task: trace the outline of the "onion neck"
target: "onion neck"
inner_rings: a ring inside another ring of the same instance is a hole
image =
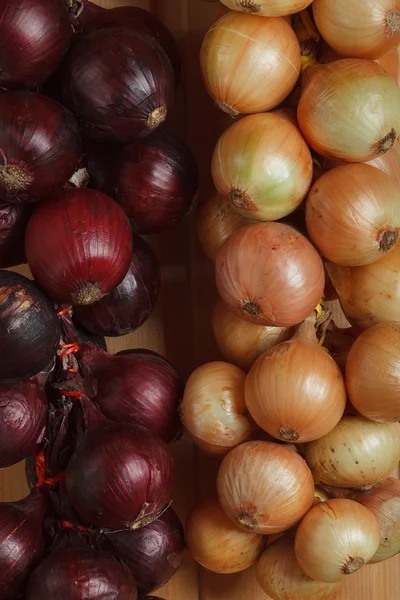
[[[240,209],[247,210],[245,211],[253,212],[257,211],[257,207],[251,199],[246,192],[239,189],[235,188],[229,191],[229,199],[233,205]]]
[[[342,567],[342,572],[346,575],[352,574],[359,570],[364,564],[365,560],[359,557],[350,557],[349,561]]]
[[[8,197],[15,197],[20,193],[26,191],[31,183],[33,178],[31,173],[25,167],[14,164],[4,164],[0,166],[0,189],[3,189]]]
[[[400,13],[397,11],[392,11],[387,15],[386,20],[386,24],[385,33],[389,36],[394,35],[398,33],[400,29]]]
[[[314,344],[319,345],[316,330],[316,326],[317,318],[314,310],[313,313],[302,322],[299,326],[297,330],[292,339],[293,340]]]
[[[93,304],[101,299],[104,295],[96,283],[86,282],[79,286],[72,294],[73,303],[79,305],[89,305]]]
[[[222,111],[229,115],[230,117],[235,118],[238,116],[239,112],[228,104],[221,102],[215,102],[216,106]]]
[[[258,524],[257,518],[254,514],[247,512],[242,512],[237,515],[237,520],[241,527],[242,527],[248,531],[252,531],[255,530]]]

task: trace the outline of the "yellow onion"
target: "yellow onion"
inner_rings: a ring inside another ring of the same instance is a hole
[[[294,14],[304,9],[311,4],[312,0],[221,0],[222,4],[233,10],[257,14],[266,17],[279,17]]]
[[[369,165],[361,164],[347,164],[328,171],[315,182],[309,193],[306,204],[306,221],[308,232],[313,243],[326,258],[334,263],[346,266],[358,266],[370,264],[378,260],[393,249],[398,239],[400,227],[400,191],[394,179],[380,170]]]
[[[400,142],[398,139],[388,153],[383,154],[372,160],[367,163],[372,165],[391,176],[396,182],[397,186],[400,186]]]
[[[356,496],[356,500],[371,511],[375,516],[379,523],[381,531],[381,543],[376,553],[373,557],[370,562],[375,563],[381,562],[394,556],[400,552],[400,481],[393,478],[388,478],[382,484],[366,494],[362,493]]]
[[[313,169],[312,157],[307,145],[298,129],[287,116],[283,116],[279,113],[268,113],[248,116],[238,121],[225,131],[217,143],[212,160],[212,175],[215,186],[222,195],[228,197],[240,214],[249,218],[264,221],[278,220],[293,212],[305,197],[312,183]]]
[[[248,371],[260,355],[274,346],[290,338],[293,332],[292,328],[286,327],[273,327],[254,324],[239,318],[221,299],[214,308],[212,323],[215,338],[218,346],[225,359],[246,371]]]
[[[314,506],[322,502],[324,502],[330,499],[331,497],[327,491],[323,488],[319,486],[315,486],[314,496],[313,505]]]
[[[368,509],[354,501],[346,499],[332,499],[313,507],[301,522],[296,533],[295,544],[295,553],[301,568],[312,578],[320,581],[331,582],[336,582],[357,571],[365,564],[369,562],[376,552],[380,543],[380,529],[377,519]]]
[[[318,29],[326,42],[336,51],[343,56],[368,59],[377,59],[394,49],[400,42],[400,0],[342,0],[314,0],[312,7],[315,21]]]
[[[214,193],[208,197],[206,201],[200,204],[196,215],[197,233],[201,248],[203,252],[214,263],[219,249],[227,238],[234,232],[241,227],[251,222],[238,213],[234,208],[229,200],[217,193]]]
[[[222,510],[217,499],[211,499],[201,503],[189,513],[186,521],[185,532],[185,538],[188,551],[199,564],[211,571],[225,574],[243,571],[256,562],[265,545],[266,538],[258,533],[246,531],[235,526]]]
[[[282,343],[265,352],[252,367],[247,377],[245,387],[245,398],[248,409],[255,422],[264,430],[279,440],[302,443],[321,438],[334,428],[342,417],[346,404],[346,392],[344,382],[338,366],[332,357],[319,345],[314,326],[315,318],[311,317],[304,322],[291,340]]]
[[[379,423],[368,420],[360,416],[345,416],[333,430],[320,439],[306,444],[305,449],[305,457],[317,484],[320,482],[335,487],[353,488],[367,490],[379,484],[393,472],[400,459],[400,423]]]
[[[183,399],[180,409],[181,418],[186,429],[190,434],[197,446],[209,455],[222,456],[238,445],[250,439],[255,428],[253,421],[248,415],[244,398],[245,373],[236,366],[223,362],[210,362],[196,369],[190,377],[186,385]]]
[[[256,564],[256,578],[263,591],[273,600],[327,600],[331,599],[340,585],[340,582],[329,583],[315,580],[309,577],[300,566],[295,555],[294,541],[289,535],[285,535],[267,547]]]
[[[304,74],[303,90],[298,107],[298,120],[299,126],[306,140],[314,150],[323,156],[349,162],[362,162],[370,160],[387,151],[392,147],[400,133],[400,90],[390,76],[376,62],[358,59],[343,59],[324,65],[315,65],[308,68]]]
[[[361,334],[355,341],[349,352],[346,364],[346,385],[351,402],[362,415],[371,420],[382,422],[400,422],[400,322],[388,322],[375,325]]]
[[[209,29],[204,38],[200,53],[200,60],[202,76],[208,92],[220,108],[231,115],[261,112],[274,108],[287,96],[297,81],[300,71],[300,47],[295,34],[285,18],[269,18],[238,12],[228,12]]]
[[[217,484],[219,500],[224,511],[235,524],[248,531],[255,531],[262,534],[272,534],[284,531],[296,524],[310,508],[313,502],[314,486],[311,473],[304,460],[293,450],[274,443],[263,441],[253,441],[242,444],[230,452],[223,460],[218,473]]]

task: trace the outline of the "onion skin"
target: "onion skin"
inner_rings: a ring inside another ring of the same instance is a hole
[[[333,430],[321,439],[308,443],[305,447],[305,454],[307,462],[313,474],[316,483],[322,482],[334,487],[355,488],[361,490],[368,490],[379,484],[394,471],[400,459],[400,423],[377,423],[358,416],[345,416]]]
[[[29,222],[26,234],[25,247],[28,263],[34,277],[45,292],[52,298],[60,303],[84,305],[94,303],[121,283],[129,267],[132,254],[132,235],[128,220],[120,207],[108,197],[101,193],[85,189],[71,189],[51,198],[37,209]]]
[[[255,14],[266,17],[280,17],[297,13],[304,9],[311,4],[312,0],[229,0],[221,0],[222,4],[233,10],[241,11]]]
[[[85,134],[92,138],[111,142],[128,143],[150,134],[166,119],[175,85],[173,70],[170,62],[164,51],[153,38],[127,29],[102,29],[77,40],[64,63],[61,74],[63,102],[78,118]]]
[[[0,268],[7,268],[15,266],[25,262],[24,242],[26,229],[31,212],[29,206],[20,205],[16,204],[0,203]]]
[[[20,91],[0,94],[0,146],[2,150],[0,154],[0,201],[24,203],[42,200],[62,189],[74,172],[81,156],[81,141],[78,125],[71,113],[61,105],[47,97],[32,93]]]
[[[297,117],[300,129],[307,142],[313,149],[324,157],[351,162],[366,162],[388,151],[394,144],[400,133],[400,114],[397,109],[400,102],[400,90],[390,76],[376,62],[357,59],[342,59],[326,65],[315,65],[306,70],[304,76],[303,90],[298,107]],[[369,118],[372,113],[375,119]]]
[[[186,521],[185,534],[188,551],[198,563],[208,570],[222,574],[237,573],[246,569],[256,562],[265,545],[265,538],[256,532],[246,532],[234,525],[223,512],[216,498],[199,503],[189,514]]]
[[[0,271],[0,337],[1,341],[0,352],[0,381],[5,382],[28,378],[42,371],[53,360],[59,344],[59,320],[52,304],[36,287],[34,283],[21,275],[8,271]]]
[[[87,331],[75,325],[75,328],[77,336],[77,340],[78,344],[90,344],[94,345],[102,350],[107,351],[107,347],[106,340],[102,337]]]
[[[230,11],[213,24],[204,37],[200,53],[200,63],[203,80],[207,90],[219,108],[231,115],[255,113],[267,111],[278,105],[290,92],[294,86],[300,73],[300,48],[296,37],[287,20],[263,18],[253,15]]]
[[[257,581],[265,593],[273,600],[330,600],[339,588],[341,582],[329,583],[313,580],[301,568],[297,560],[294,549],[294,540],[288,536],[284,536],[272,543],[262,554],[256,565],[256,575]]]
[[[183,399],[180,409],[181,418],[184,425],[198,447],[211,456],[223,456],[236,446],[251,439],[255,429],[254,423],[248,415],[244,397],[245,373],[237,367],[228,363],[220,362],[210,362],[200,367],[193,372],[186,385]]]
[[[279,327],[287,327],[295,325],[305,319],[317,305],[322,295],[324,287],[324,271],[321,259],[308,240],[292,227],[279,223],[260,223],[242,228],[231,236],[223,245],[217,255],[216,268],[216,282],[220,295],[227,305],[240,317],[254,323]]]
[[[307,145],[298,129],[288,118],[276,113],[266,113],[248,116],[238,121],[223,133],[216,145],[212,160],[212,175],[215,186],[220,194],[229,198],[239,213],[248,218],[261,221],[270,221],[280,219],[293,212],[306,196],[312,182],[313,170],[312,157]]]
[[[267,535],[285,531],[297,523],[313,504],[314,486],[311,473],[304,460],[291,449],[273,443],[261,441],[253,441],[240,445],[229,453],[223,460],[219,470],[217,481],[218,494],[222,509],[235,524],[243,529]]]
[[[362,415],[371,420],[382,422],[400,422],[400,416],[400,324],[395,322],[389,322],[376,325],[365,331],[356,339],[349,352],[346,364],[346,384],[351,402]]]
[[[3,0],[0,10],[0,87],[10,90],[24,88],[33,88],[46,80],[56,70],[68,48],[72,37],[72,29],[64,0]]]
[[[306,204],[306,220],[308,232],[313,243],[328,260],[343,266],[360,266],[374,263],[393,249],[398,239],[400,227],[400,216],[397,208],[400,203],[400,194],[397,184],[391,177],[369,165],[361,164],[350,164],[337,167],[322,175],[313,186],[308,196]]]
[[[387,560],[400,553],[400,481],[393,478],[388,478],[380,485],[367,494],[359,494],[355,499],[373,513],[379,522],[381,531],[381,543],[376,553],[369,563],[373,564]]]

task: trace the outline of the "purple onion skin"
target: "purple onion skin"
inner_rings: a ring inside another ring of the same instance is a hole
[[[87,346],[81,346],[81,355],[91,375],[97,380],[97,392],[93,399],[105,416],[113,421],[146,428],[154,434],[160,436],[167,444],[181,435],[181,425],[178,412],[179,405],[183,394],[183,383],[178,374],[171,364],[158,354],[146,351],[114,355],[110,355]]]
[[[180,520],[174,511],[170,508],[152,523],[136,531],[111,532],[105,534],[105,540],[104,549],[110,552],[124,563],[129,569],[136,581],[139,593],[143,594],[153,591],[168,582],[181,566],[185,546],[183,529]]]
[[[158,261],[154,253],[148,244],[134,233],[133,238],[133,254],[129,269],[124,279],[120,285],[102,299],[90,307],[77,307],[75,311],[75,318],[81,325],[94,334],[113,337],[120,336],[133,332],[145,322],[153,310],[158,297],[160,286],[160,269]]]
[[[171,500],[173,472],[173,461],[164,442],[146,431],[118,424],[90,430],[80,442],[68,465],[66,473],[66,487],[69,499],[72,505],[86,523],[111,529],[134,529],[144,526],[157,518],[163,509]]]
[[[103,149],[101,153],[93,154],[89,163],[89,172],[96,187],[109,195],[120,204],[130,219],[134,230],[141,234],[153,234],[162,232],[174,226],[189,212],[198,188],[199,179],[196,159],[187,145],[167,133],[160,131],[137,143],[123,147],[114,154],[110,148]],[[109,156],[115,156],[111,161]]]
[[[61,73],[63,102],[78,118],[85,134],[92,138],[111,142],[130,143],[148,135],[165,120],[174,93],[175,79],[171,63],[161,46],[152,38],[127,29],[103,29],[77,39],[65,62]]]
[[[126,568],[117,561],[111,554],[82,547],[83,548],[70,548],[55,553],[42,562],[32,575],[28,584],[27,600],[51,600],[137,600],[137,591],[135,582]]]
[[[44,370],[53,360],[59,344],[59,321],[53,305],[36,287],[33,282],[19,274],[8,271],[0,271],[0,381],[5,382],[29,378]]]
[[[0,268],[9,268],[20,264],[26,262],[24,247],[25,232],[31,212],[30,207],[26,205],[2,203],[0,201]]]
[[[87,331],[83,328],[79,327],[75,325],[75,329],[77,337],[76,340],[79,344],[91,344],[102,350],[107,351],[106,341],[103,336],[92,333],[94,332]]]

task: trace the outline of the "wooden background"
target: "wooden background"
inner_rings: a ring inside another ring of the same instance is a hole
[[[177,229],[149,239],[162,263],[163,285],[157,308],[148,322],[135,334],[108,341],[110,352],[133,347],[145,347],[166,355],[185,378],[199,364],[220,358],[211,333],[211,312],[216,296],[212,264],[202,257],[198,248],[192,219],[186,219]],[[203,88],[200,78],[198,60],[199,46],[206,30],[215,19],[221,7],[216,1],[205,0],[96,0],[101,6],[110,7],[131,4],[151,10],[164,21],[176,37],[181,49],[184,66],[184,75],[168,127],[186,139],[198,157],[201,175],[201,195],[207,194],[210,188],[210,155],[219,134],[230,123],[230,119],[215,109]],[[252,569],[237,575],[216,575],[198,567],[187,554],[183,567],[166,587],[156,592],[167,600],[261,600],[267,598],[258,587]],[[174,507],[183,519],[198,497],[213,493],[217,463],[194,452],[190,441],[185,438],[172,446],[177,469]],[[357,574],[349,578],[335,600],[400,600],[400,556],[385,563],[364,568]],[[0,471],[0,501],[18,500],[28,492],[24,475],[23,463]],[[27,267],[15,269],[27,275]]]

